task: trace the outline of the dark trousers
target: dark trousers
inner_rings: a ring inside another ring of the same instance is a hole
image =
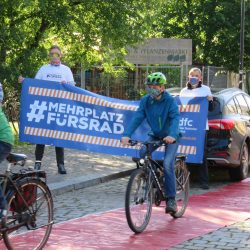
[[[208,185],[209,181],[208,166],[206,157],[207,145],[207,132],[206,130],[205,138],[204,147],[203,164],[202,163],[199,167],[199,175],[200,183],[203,184]]]
[[[0,141],[0,163],[4,160],[5,160],[7,156],[8,156],[11,151],[12,145],[4,142],[2,141]],[[0,184],[0,209],[4,209],[6,206],[6,200],[3,194],[2,187]]]
[[[56,157],[57,165],[62,164],[64,165],[64,148],[59,147],[55,147]],[[36,161],[42,161],[43,156],[45,147],[45,145],[39,144],[37,144],[36,147],[35,153]]]
[[[0,162],[1,162],[6,159],[6,158],[9,154],[11,151],[12,145],[8,143],[1,141],[0,142]]]

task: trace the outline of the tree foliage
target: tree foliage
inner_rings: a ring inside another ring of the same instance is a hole
[[[48,60],[47,55],[47,49],[53,44],[57,44],[62,47],[65,56],[64,60],[70,65],[81,63],[86,66],[90,65],[99,64],[107,65],[111,62],[115,63],[123,58],[126,46],[140,41],[149,36],[151,32],[151,25],[158,13],[153,8],[156,3],[159,7],[163,0],[111,0],[63,0],[59,1],[51,0],[17,0],[13,1],[5,0],[1,0],[0,5],[1,12],[0,21],[0,81],[14,85],[19,74],[32,77],[40,66]]]
[[[98,64],[108,68],[110,63],[117,64],[124,60],[123,57],[126,52],[125,48],[129,45],[134,44],[148,37],[191,38],[193,42],[193,58],[194,64],[225,66],[230,69],[238,70],[239,60],[240,14],[240,0],[182,0],[94,0],[64,0],[60,1],[50,0],[18,0],[14,1],[2,0],[0,4],[1,13],[0,20],[0,81],[15,86],[18,74],[32,77],[40,66],[47,61],[47,49],[53,44],[57,44],[62,47],[65,54],[64,60],[71,66],[77,63],[86,67]],[[250,51],[250,0],[245,0],[246,5],[245,32],[245,52]],[[249,53],[245,53],[245,67],[250,68],[250,58]]]
[[[237,71],[239,67],[240,37],[241,7],[241,0],[186,0],[167,0],[165,3],[165,8],[162,8],[161,18],[159,20],[156,25],[156,29],[165,37],[174,38],[190,38],[193,42],[193,64],[211,65],[228,67],[226,68]],[[250,57],[249,53],[250,49],[250,0],[245,0],[245,67],[249,69],[250,67]]]
[[[65,0],[58,1],[54,0],[17,0],[13,1],[0,0],[0,80],[3,84],[6,96],[18,96],[21,87],[17,83],[18,75],[33,77],[40,66],[48,61],[48,48],[53,44],[58,44],[62,49],[65,56],[62,60],[70,66],[81,65],[86,68],[95,65],[102,65],[105,69],[112,70],[111,65],[126,64],[124,57],[128,45],[135,44],[149,37],[184,38],[191,38],[193,42],[193,64],[223,66],[237,71],[239,66],[240,18],[240,6],[241,0],[133,0]],[[246,5],[245,24],[245,58],[244,67],[250,69],[250,0],[245,0]],[[17,101],[9,101],[13,106]]]

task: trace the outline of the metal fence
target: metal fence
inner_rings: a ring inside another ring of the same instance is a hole
[[[190,65],[191,66],[183,65],[181,66],[138,66],[133,69],[126,67],[114,67],[117,69],[123,69],[120,73],[115,75],[104,72],[98,68],[94,68],[90,70],[84,70],[80,68],[74,70],[74,75],[77,86],[81,87],[95,93],[115,98],[131,100],[138,100],[145,92],[144,84],[146,76],[150,73],[159,71],[165,74],[167,78],[166,88],[171,88],[176,87],[181,88],[185,87],[188,79],[188,73],[191,68],[196,66]],[[234,86],[237,86],[238,80],[237,74],[228,71],[221,67],[208,66],[204,67],[197,66],[202,70],[203,78],[203,84],[207,85],[214,91]]]
[[[106,73],[96,68],[82,72],[78,68],[78,73],[74,75],[77,86],[80,86],[92,92],[111,97],[122,99],[134,100],[138,100],[142,96],[144,92],[144,84],[146,76],[150,73],[159,71],[165,74],[167,78],[167,88],[180,86],[181,76],[181,70],[182,70],[180,66],[138,66],[133,70],[127,67],[115,67],[118,69],[123,69],[123,71],[115,76],[112,74]]]

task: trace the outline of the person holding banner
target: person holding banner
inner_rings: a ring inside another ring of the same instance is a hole
[[[149,74],[145,82],[147,94],[148,94],[141,99],[139,107],[128,127],[126,128],[120,143],[127,146],[132,135],[137,128],[143,121],[146,118],[151,130],[148,134],[149,136],[148,140],[152,141],[157,140],[162,140],[166,142],[164,158],[164,163],[163,161],[164,169],[166,201],[166,206],[165,213],[175,213],[177,210],[177,206],[175,198],[176,194],[176,184],[174,168],[175,157],[178,147],[178,140],[180,136],[179,129],[179,125],[180,115],[178,106],[174,98],[169,93],[165,91],[166,78],[165,75],[160,72]],[[140,149],[140,157],[145,158],[145,148]],[[150,152],[152,152],[158,148],[152,147]]]
[[[50,63],[42,66],[38,71],[35,77],[35,79],[59,82],[63,84],[70,84],[75,85],[75,84],[72,72],[71,72],[70,68],[65,65],[61,64],[61,57],[62,55],[61,50],[58,46],[54,45],[49,49]],[[58,173],[62,174],[66,174],[67,173],[64,165],[64,148],[59,147],[55,147],[57,164],[58,168]],[[39,144],[37,144],[36,147],[35,154],[36,160],[34,168],[38,170],[41,169],[41,162],[43,157],[45,145]],[[23,76],[19,76],[18,80],[21,84],[24,80]]]
[[[213,106],[213,99],[211,91],[209,87],[205,85],[202,85],[202,73],[200,69],[198,68],[191,68],[189,72],[187,86],[180,91],[180,97],[206,97],[209,102],[209,110],[211,110]],[[204,150],[203,159],[203,163],[199,168],[200,187],[203,189],[209,189],[209,179],[207,162],[206,157],[207,132],[205,136]],[[206,131],[208,131],[209,127],[208,126],[208,120],[206,126]]]
[[[3,93],[3,91],[1,83],[0,84],[0,163],[4,160],[5,160],[11,151],[11,149],[14,144],[14,137],[11,128],[7,119],[2,109]],[[5,198],[2,193],[1,184],[0,186],[0,218],[5,214],[6,210],[6,203]]]

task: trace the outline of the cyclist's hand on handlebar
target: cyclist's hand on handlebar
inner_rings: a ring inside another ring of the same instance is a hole
[[[207,100],[209,101],[213,101],[213,96],[207,96]]]
[[[121,144],[124,146],[130,145],[129,140],[131,139],[128,137],[122,137],[121,140]]]
[[[171,144],[175,142],[176,140],[176,139],[170,136],[166,136],[168,137],[163,138],[163,141],[168,144]]]

